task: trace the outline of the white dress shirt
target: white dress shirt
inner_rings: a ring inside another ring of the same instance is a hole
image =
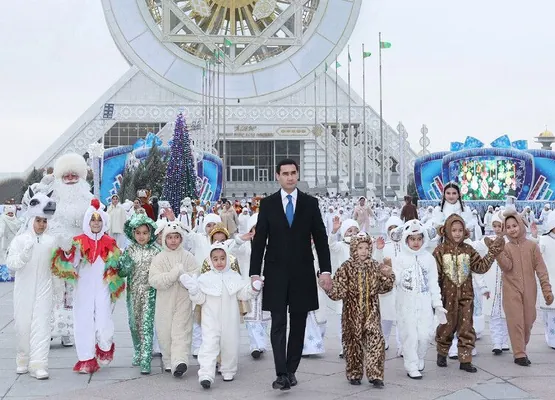
[[[289,202],[289,200],[287,197],[288,195],[289,194],[282,189],[280,191],[284,212],[285,214],[286,212],[286,208]],[[292,197],[293,210],[295,211],[296,209],[296,205],[298,194],[298,190],[295,188],[293,192],[290,194]]]

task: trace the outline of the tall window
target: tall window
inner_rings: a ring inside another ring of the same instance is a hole
[[[132,145],[140,138],[144,139],[149,132],[156,134],[167,124],[165,123],[152,123],[120,122],[116,124],[106,132],[104,146],[107,148]]]

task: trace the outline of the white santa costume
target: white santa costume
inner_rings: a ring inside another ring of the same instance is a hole
[[[116,194],[117,202],[114,206],[113,202],[108,206],[107,212],[110,217],[110,222],[109,235],[116,240],[118,247],[122,250],[127,247],[127,239],[124,233],[124,226],[127,219],[127,213],[124,208],[119,201],[119,198]]]
[[[53,182],[46,185],[46,190],[53,190],[52,199],[57,203],[57,211],[49,223],[49,234],[55,237],[59,245],[68,243],[74,237],[82,233],[82,227],[83,219],[93,197],[90,191],[90,186],[86,180],[88,167],[83,157],[75,153],[68,153],[59,157],[54,164],[53,176],[49,175],[45,176],[41,182],[49,182],[53,178]],[[52,337],[60,337],[63,346],[72,346],[73,327],[73,285],[55,276],[53,276],[53,287],[54,305],[52,315]]]
[[[61,246],[55,253],[52,260],[52,272],[58,277],[75,283],[73,311],[75,344],[78,360],[73,369],[76,372],[84,374],[94,373],[99,369],[99,365],[107,365],[113,360],[115,345],[113,341],[114,331],[114,324],[112,318],[112,305],[125,289],[125,280],[118,276],[116,268],[121,253],[114,239],[106,234],[109,224],[109,215],[103,211],[100,203],[97,199],[93,199],[90,206],[86,212],[82,224],[84,233],[73,238],[72,242]],[[92,232],[91,223],[101,223],[99,232]]]
[[[250,304],[250,311],[243,317],[249,337],[249,341],[251,356],[256,359],[268,349],[268,324],[271,319],[270,312],[262,310],[262,293],[248,301]],[[251,241],[244,241],[238,236],[235,237],[235,245],[230,247],[230,251],[235,255],[240,266],[246,266],[250,265],[251,247]],[[259,214],[253,214],[249,219],[247,225],[247,233],[257,226],[256,225]],[[250,279],[249,274],[249,268],[243,267],[241,271],[245,280]]]
[[[438,319],[442,322],[446,321],[445,315],[447,311],[443,308],[440,289],[438,283],[438,275],[436,261],[427,249],[426,243],[429,239],[424,225],[417,220],[412,220],[404,224],[401,245],[401,254],[393,260],[393,270],[395,275],[396,295],[397,324],[403,351],[403,360],[408,376],[413,379],[420,379],[425,366],[425,357],[429,343],[434,332],[434,309]],[[408,245],[407,240],[410,235],[423,235],[423,244],[419,250],[412,250]]]
[[[11,242],[7,257],[7,265],[11,272],[15,272],[14,295],[14,324],[17,342],[16,349],[16,358],[17,374],[23,374],[30,371],[30,375],[40,380],[48,378],[48,359],[50,344],[50,316],[52,305],[52,276],[50,268],[50,260],[52,252],[55,248],[55,239],[47,233],[37,234],[34,228],[35,218],[50,218],[55,210],[55,203],[42,193],[33,196],[31,203],[26,215],[27,219],[26,229]]]
[[[178,378],[186,372],[191,347],[193,315],[193,305],[189,297],[189,293],[179,282],[179,278],[183,273],[194,274],[198,273],[200,266],[196,263],[193,255],[180,246],[174,250],[169,249],[166,244],[166,239],[169,234],[178,233],[184,239],[185,232],[181,224],[177,222],[169,222],[162,230],[162,244],[163,250],[153,258],[149,272],[149,284],[156,289],[155,323],[157,339],[161,350],[163,363],[165,370],[170,371]]]
[[[380,311],[382,331],[385,339],[385,349],[389,349],[389,340],[393,325],[396,320],[396,288],[394,287],[389,293],[379,295],[380,303]],[[385,222],[385,228],[387,237],[384,248],[382,250],[376,249],[375,254],[375,260],[382,263],[385,258],[390,258],[394,264],[395,260],[401,255],[401,243],[398,241],[394,241],[391,235],[394,227],[400,228],[405,224],[398,216],[392,216]],[[401,354],[401,346],[398,329],[397,327],[396,339],[398,356]]]
[[[211,248],[208,259],[211,270],[200,275],[197,279],[187,274],[183,274],[180,279],[184,287],[188,289],[191,301],[201,306],[202,344],[199,351],[198,358],[200,367],[198,372],[199,380],[203,387],[207,388],[214,382],[217,358],[221,355],[220,371],[225,382],[233,380],[236,373],[239,355],[240,333],[240,314],[238,300],[247,301],[258,293],[253,288],[249,280],[244,279],[241,275],[231,269],[230,259],[228,249],[223,243],[215,243]],[[222,270],[216,270],[210,256],[215,250],[223,250],[226,256],[226,267]]]
[[[552,231],[555,227],[555,213],[550,213],[545,224],[545,234],[540,237],[539,242],[540,249],[548,270],[548,274],[551,282],[555,282],[555,235]],[[549,306],[546,304],[540,290],[538,293],[540,308],[540,310],[543,316],[546,342],[551,348],[555,349],[555,303]]]

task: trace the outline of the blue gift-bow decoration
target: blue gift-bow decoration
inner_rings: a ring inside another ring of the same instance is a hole
[[[489,144],[494,148],[503,148],[508,149],[513,148],[519,150],[524,150],[528,149],[528,144],[526,140],[519,140],[511,142],[508,135],[502,135]],[[481,148],[484,146],[484,143],[477,139],[471,136],[468,136],[464,143],[460,142],[451,142],[450,149],[452,152]]]
[[[133,146],[133,149],[146,148],[151,148],[155,145],[158,147],[162,146],[163,143],[161,139],[153,133],[149,132],[145,138],[146,139],[138,139]]]

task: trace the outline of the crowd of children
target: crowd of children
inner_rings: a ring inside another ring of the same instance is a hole
[[[144,213],[137,213],[125,222],[123,230],[129,244],[122,253],[115,240],[107,234],[110,218],[97,200],[93,200],[83,220],[82,233],[67,243],[57,243],[49,237],[46,229],[52,203],[45,195],[37,195],[34,209],[29,208],[26,229],[14,239],[8,252],[7,266],[17,274],[14,291],[15,325],[18,336],[16,365],[18,374],[29,372],[38,379],[48,379],[49,321],[39,315],[49,315],[52,293],[52,275],[74,284],[74,338],[78,360],[73,369],[79,373],[93,373],[113,360],[116,348],[114,341],[113,304],[126,289],[129,325],[134,349],[132,365],[140,367],[141,374],[150,374],[153,346],[159,344],[164,369],[179,378],[187,372],[190,355],[199,357],[199,384],[207,390],[214,384],[216,371],[220,372],[224,381],[233,381],[238,369],[240,324],[245,322],[249,337],[250,354],[254,360],[260,358],[268,348],[267,337],[269,314],[262,309],[262,281],[251,282],[248,274],[251,242],[256,232],[257,216],[246,213],[239,221],[241,232],[231,236],[219,215],[203,215],[202,226],[192,226],[170,216],[155,222]],[[328,235],[333,269],[333,285],[328,291],[320,290],[320,309],[308,314],[303,356],[323,354],[326,320],[324,293],[336,302],[341,319],[340,340],[348,382],[360,386],[364,373],[374,387],[384,387],[385,352],[389,347],[394,324],[397,354],[402,357],[408,377],[421,380],[430,341],[435,337],[438,367],[447,367],[447,358],[458,358],[460,370],[477,372],[471,358],[475,355],[475,342],[484,329],[483,299],[491,299],[490,327],[493,354],[500,355],[512,347],[515,363],[524,367],[532,364],[525,352],[535,318],[537,297],[546,325],[546,342],[555,349],[555,311],[547,266],[554,268],[555,212],[546,219],[547,233],[538,239],[536,229],[510,207],[493,214],[489,221],[493,231],[479,240],[470,241],[471,216],[463,203],[457,184],[448,183],[441,204],[431,211],[427,221],[412,220],[405,222],[393,215],[384,224],[385,238],[372,238],[354,219],[333,217]],[[37,288],[32,294],[27,287]]]

